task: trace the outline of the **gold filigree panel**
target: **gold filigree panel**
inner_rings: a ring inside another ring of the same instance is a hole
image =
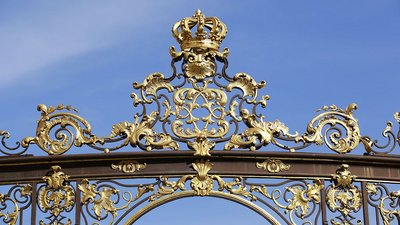
[[[59,105],[55,107],[42,105],[37,106],[42,115],[38,122],[35,136],[25,138],[13,147],[8,146],[5,141],[11,137],[7,131],[0,131],[1,143],[7,151],[0,150],[4,155],[23,154],[33,143],[50,155],[63,154],[73,147],[87,146],[108,153],[129,145],[146,151],[159,150],[175,150],[188,148],[194,151],[194,156],[210,156],[210,150],[217,149],[222,150],[243,149],[254,151],[268,145],[272,145],[291,152],[305,148],[313,144],[326,146],[333,151],[340,154],[351,153],[361,142],[368,154],[392,152],[400,141],[400,129],[397,135],[392,131],[393,125],[390,121],[382,134],[389,142],[383,146],[368,136],[362,136],[357,120],[354,116],[354,112],[357,107],[354,103],[348,105],[344,110],[335,105],[324,106],[307,125],[304,133],[290,133],[288,127],[279,120],[266,121],[263,113],[257,112],[266,106],[270,96],[260,93],[265,86],[265,81],[257,82],[251,75],[241,72],[231,76],[227,73],[229,49],[219,49],[227,33],[226,25],[216,17],[207,17],[199,10],[191,17],[185,18],[175,24],[172,29],[174,37],[180,45],[180,51],[170,47],[172,73],[169,77],[158,72],[150,74],[141,83],[135,82],[133,86],[136,92],[132,93],[133,104],[138,111],[131,122],[121,122],[113,125],[109,136],[100,137],[93,133],[89,121],[77,115],[77,111],[70,106]],[[394,119],[400,124],[400,116],[397,112]]]
[[[38,192],[38,204],[40,209],[46,213],[48,212],[52,215],[49,217],[52,222],[48,224],[60,224],[71,225],[73,221],[69,219],[65,224],[61,221],[65,218],[61,215],[63,212],[70,211],[74,207],[75,201],[75,192],[72,186],[68,183],[69,176],[65,175],[61,170],[61,166],[52,166],[51,170],[43,179],[46,183],[46,185],[41,187]],[[40,225],[46,225],[46,223],[42,220],[39,221]]]

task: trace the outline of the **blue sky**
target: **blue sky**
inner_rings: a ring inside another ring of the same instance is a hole
[[[81,115],[90,121],[94,132],[99,135],[108,135],[112,125],[121,121],[133,121],[134,109],[129,95],[133,91],[132,84],[135,80],[140,82],[149,74],[155,72],[170,74],[168,47],[173,45],[179,47],[171,35],[172,24],[184,17],[191,16],[198,7],[207,16],[217,16],[227,24],[229,32],[222,46],[230,49],[230,66],[228,71],[232,76],[238,72],[246,72],[259,81],[266,80],[267,86],[262,92],[271,96],[265,115],[268,121],[279,119],[293,130],[303,132],[309,120],[315,115],[315,110],[325,105],[335,104],[343,108],[354,101],[359,107],[355,114],[359,121],[361,134],[379,137],[387,121],[393,121],[393,113],[400,110],[399,94],[400,74],[400,0],[368,1],[309,1],[179,1],[101,1],[0,1],[0,106],[2,114],[0,124],[0,129],[8,130],[18,139],[35,134],[36,122],[40,115],[36,110],[37,104],[56,105],[60,103],[73,106],[79,110]]]

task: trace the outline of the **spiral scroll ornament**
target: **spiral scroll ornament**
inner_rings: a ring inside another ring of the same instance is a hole
[[[323,112],[311,120],[307,127],[307,132],[300,137],[296,138],[296,141],[300,141],[308,143],[315,143],[318,145],[322,145],[324,143],[332,150],[338,153],[347,153],[351,151],[359,145],[361,136],[357,120],[353,116],[353,111],[358,108],[356,104],[352,103],[344,110],[340,109],[335,105],[330,106],[326,106],[321,109]],[[324,131],[323,130],[325,126],[329,127]],[[339,128],[340,126],[344,131]]]
[[[28,137],[22,140],[22,147],[27,147],[28,145],[33,143],[38,145],[43,150],[51,155],[55,154],[56,155],[61,154],[69,150],[73,146],[80,147],[84,144],[104,143],[104,139],[99,139],[91,133],[91,126],[85,119],[75,114],[67,112],[57,112],[64,110],[78,112],[70,106],[59,105],[56,107],[51,107],[47,108],[44,104],[40,104],[37,109],[41,112],[41,118],[38,122],[38,126],[36,132],[36,137]],[[52,131],[54,131],[54,140],[51,136]]]

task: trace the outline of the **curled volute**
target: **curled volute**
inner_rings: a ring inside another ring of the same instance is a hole
[[[59,105],[56,107],[51,107],[47,108],[44,104],[40,104],[37,110],[41,112],[41,117],[37,124],[36,137],[28,137],[23,139],[22,144],[23,147],[27,147],[28,145],[33,143],[38,145],[44,151],[51,155],[55,154],[56,155],[61,154],[69,150],[73,145],[80,147],[84,144],[104,143],[104,139],[98,138],[91,133],[91,126],[85,119],[75,114],[68,112],[58,112],[64,110],[78,112],[70,106]],[[51,138],[53,134],[55,138]]]
[[[353,111],[357,108],[356,104],[352,103],[344,110],[341,109],[334,105],[330,106],[326,106],[321,109],[323,112],[311,120],[307,127],[307,132],[300,137],[296,138],[296,141],[300,141],[308,143],[315,143],[318,145],[322,145],[324,143],[331,149],[336,152],[341,153],[347,153],[351,151],[359,145],[361,136],[357,120],[353,116]],[[328,126],[328,128],[324,131],[324,126]]]

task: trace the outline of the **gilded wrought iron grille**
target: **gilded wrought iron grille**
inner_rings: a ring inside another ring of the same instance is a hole
[[[362,136],[355,116],[356,104],[351,104],[343,109],[335,105],[323,106],[317,115],[308,123],[304,132],[292,132],[280,121],[266,121],[261,110],[267,106],[268,97],[260,92],[266,86],[264,81],[258,82],[246,73],[238,73],[233,76],[227,75],[229,49],[220,50],[220,45],[227,33],[226,25],[215,17],[206,17],[198,10],[194,15],[178,22],[172,27],[173,34],[180,46],[180,51],[170,47],[172,73],[169,77],[159,73],[150,74],[142,83],[134,83],[133,104],[137,111],[132,122],[123,122],[113,125],[109,136],[99,137],[93,132],[89,122],[78,114],[74,107],[61,105],[53,106],[38,105],[38,110],[41,114],[37,124],[36,135],[14,143],[9,143],[10,135],[8,131],[0,131],[1,138],[0,179],[2,185],[0,197],[0,217],[4,224],[133,224],[142,216],[158,206],[177,199],[196,196],[208,196],[226,199],[241,204],[265,218],[267,224],[399,224],[399,206],[400,158],[395,153],[400,141],[400,132],[395,133],[392,122],[388,122],[382,134],[388,141],[382,145],[369,136]],[[85,146],[100,151],[81,154],[68,154],[69,150]],[[332,152],[307,152],[302,149],[324,145]],[[47,156],[33,156],[29,150],[34,146],[45,152]],[[354,149],[362,144],[365,150],[364,156],[351,154]],[[395,121],[400,124],[400,113],[394,113]],[[274,151],[266,149],[272,146]]]

